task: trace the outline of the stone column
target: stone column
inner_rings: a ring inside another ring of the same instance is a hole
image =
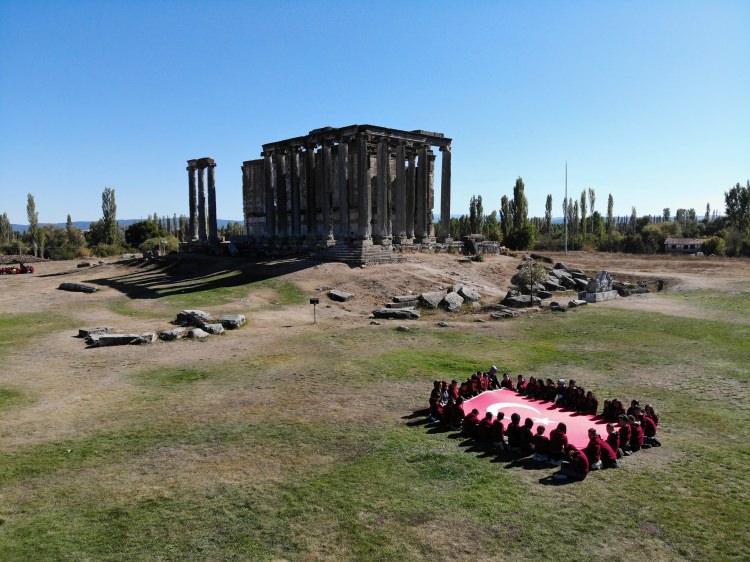
[[[188,239],[193,241],[198,239],[198,228],[197,205],[196,182],[196,175],[195,160],[189,160],[187,168],[189,181],[189,228]]]
[[[272,156],[272,152],[264,152],[264,172],[265,194],[265,213],[266,211],[265,231],[266,237],[271,238],[275,237],[275,231],[276,227],[274,201],[275,183],[275,176],[273,168]]]
[[[301,203],[300,190],[300,158],[299,147],[293,147],[290,153],[290,162],[288,168],[290,173],[291,187],[291,235],[295,238],[299,238],[301,234],[301,212],[300,207]]]
[[[371,185],[371,173],[369,169],[369,161],[368,140],[366,135],[360,134],[358,138],[357,156],[358,160],[358,217],[358,237],[363,244],[371,244],[371,196],[372,192]]]
[[[216,206],[215,165],[217,164],[211,162],[208,166],[207,178],[208,188],[208,239],[210,243],[215,244],[219,242],[218,235],[217,215]]]
[[[442,154],[441,185],[440,238],[445,242],[450,242],[450,214],[451,192],[451,145],[439,148]]]
[[[317,211],[316,184],[315,149],[314,145],[306,147],[305,156],[305,174],[306,196],[306,233],[309,238],[315,238],[316,233]]]
[[[243,215],[245,230],[245,235],[249,237],[251,236],[251,221],[250,219],[252,211],[251,187],[251,179],[250,162],[244,162],[241,167],[242,179]]]
[[[395,191],[394,205],[395,207],[395,217],[394,234],[399,244],[403,244],[406,238],[406,161],[405,147],[404,143],[399,143],[396,150]]]
[[[425,215],[425,220],[427,235],[429,239],[429,242],[435,242],[435,232],[433,220],[434,198],[434,178],[435,156],[431,149],[428,146],[427,153],[427,165],[426,192]]]
[[[387,139],[381,138],[378,143],[377,148],[377,212],[374,235],[379,243],[383,245],[390,245],[391,241],[389,233],[390,212],[389,205],[389,189],[390,185],[389,176],[390,167],[389,162],[389,151]]]
[[[412,149],[409,149],[406,154],[406,159],[408,166],[406,169],[406,196],[405,219],[406,243],[413,244],[415,233],[415,209],[417,176],[416,155]]]
[[[280,237],[285,239],[288,235],[287,187],[288,180],[287,165],[287,152],[279,150],[274,155],[276,178],[275,184],[276,190],[276,234]]]
[[[322,151],[322,187],[321,191],[322,201],[322,220],[323,224],[322,237],[325,241],[329,241],[333,240],[332,223],[332,199],[334,179],[333,177],[332,154],[332,150],[331,141],[327,140],[323,142]]]
[[[429,169],[427,151],[426,146],[419,149],[416,179],[415,206],[415,237],[419,243],[422,243],[427,236],[427,226],[425,222],[426,191],[427,185],[427,175]]]
[[[349,163],[348,148],[348,140],[341,139],[337,147],[336,161],[338,196],[338,207],[339,211],[338,222],[339,229],[336,233],[336,237],[344,240],[348,240],[350,232],[349,225],[349,201],[348,178]]]
[[[204,178],[205,166],[197,169],[198,175],[198,239],[202,242],[207,242],[207,229],[206,196],[205,183]]]

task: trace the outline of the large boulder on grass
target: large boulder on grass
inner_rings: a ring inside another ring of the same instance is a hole
[[[441,303],[444,308],[449,312],[459,312],[465,300],[456,292],[451,292],[446,294]]]
[[[93,286],[80,283],[64,282],[59,285],[57,289],[72,292],[93,293],[99,290],[98,288]]]
[[[478,291],[464,286],[462,286],[458,293],[462,297],[467,301],[472,302],[476,302],[480,300],[481,296]]]
[[[159,333],[159,339],[166,341],[172,341],[184,338],[187,334],[188,330],[184,327],[177,327],[172,329],[163,331]]]
[[[189,337],[196,340],[201,341],[205,340],[209,337],[209,333],[205,331],[200,328],[194,328],[189,331]]]
[[[220,316],[219,321],[224,328],[231,330],[240,328],[246,324],[246,319],[245,315],[241,314],[224,314]]]
[[[340,290],[335,289],[328,292],[328,297],[332,300],[339,302],[346,302],[352,299],[354,295],[350,293]]]
[[[225,331],[223,325],[220,323],[207,323],[202,326],[202,329],[210,334],[215,335],[222,335]]]
[[[419,298],[421,303],[425,308],[429,308],[434,309],[438,308],[446,294],[446,291],[434,291],[432,292],[426,292],[421,294]]]
[[[397,309],[381,308],[373,311],[373,315],[375,318],[386,319],[395,319],[404,320],[419,319],[420,316],[418,311],[413,308],[403,308]]]
[[[187,310],[184,310],[178,313],[175,322],[176,324],[186,326],[201,327],[205,324],[214,323],[215,321],[212,315],[204,311],[191,309]]]

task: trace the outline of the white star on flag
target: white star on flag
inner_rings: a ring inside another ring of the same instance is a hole
[[[534,422],[537,424],[547,425],[553,423],[553,420],[550,419],[546,417],[542,418],[533,418]]]

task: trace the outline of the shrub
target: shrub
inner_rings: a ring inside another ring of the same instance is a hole
[[[702,246],[702,250],[704,254],[709,255],[718,255],[723,256],[726,252],[726,242],[724,239],[717,236],[713,236],[705,241]]]

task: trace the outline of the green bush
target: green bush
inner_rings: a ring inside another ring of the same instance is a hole
[[[707,255],[717,255],[721,256],[725,255],[726,251],[726,242],[724,239],[717,236],[713,236],[705,241],[702,246],[702,252]]]
[[[160,252],[164,254],[177,251],[179,247],[179,242],[177,238],[171,235],[167,235],[165,236],[150,238],[142,243],[139,248],[143,253],[156,252]]]
[[[108,244],[100,243],[93,247],[92,250],[93,255],[100,257],[108,257],[120,255],[127,252],[128,248],[120,244]]]

